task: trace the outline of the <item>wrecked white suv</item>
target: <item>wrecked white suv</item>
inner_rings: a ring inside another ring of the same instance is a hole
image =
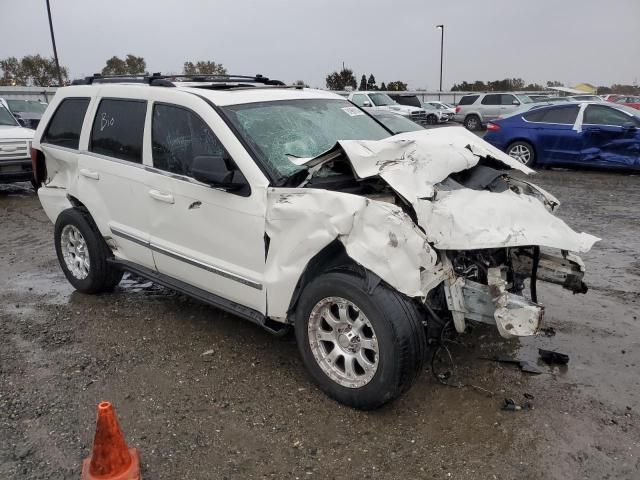
[[[320,389],[339,401],[358,408],[375,408],[403,393],[421,369],[429,338],[436,338],[447,323],[462,333],[468,320],[494,324],[504,337],[534,335],[540,327],[544,308],[535,301],[535,279],[556,283],[575,292],[585,292],[582,261],[572,252],[587,252],[598,238],[574,231],[552,214],[559,204],[552,195],[510,173],[529,174],[533,171],[461,128],[418,131],[394,136],[372,117],[343,98],[325,91],[288,87],[264,77],[207,77],[182,81],[156,75],[110,83],[111,79],[90,76],[79,85],[59,89],[37,130],[32,148],[40,203],[55,226],[55,247],[63,272],[77,291],[95,293],[113,289],[126,269],[280,333],[293,325],[304,363]],[[525,279],[530,279],[533,302],[523,296]]]

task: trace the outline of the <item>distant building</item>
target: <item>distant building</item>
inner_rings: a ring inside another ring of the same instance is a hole
[[[578,90],[583,93],[592,94],[596,94],[597,92],[597,87],[592,85],[588,83],[581,83],[576,85],[575,85],[571,88]]]

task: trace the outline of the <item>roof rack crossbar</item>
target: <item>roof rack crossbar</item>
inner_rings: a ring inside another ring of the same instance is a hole
[[[281,80],[273,80],[260,74],[252,76],[229,74],[170,74],[164,75],[158,72],[152,74],[146,73],[117,75],[104,75],[96,73],[83,79],[74,80],[71,85],[90,85],[94,83],[144,83],[156,86],[174,86],[172,81],[177,80],[183,80],[195,82],[228,83],[240,82],[247,83],[257,83],[267,85],[286,85]]]

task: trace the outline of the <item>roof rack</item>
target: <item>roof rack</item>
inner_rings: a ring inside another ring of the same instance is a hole
[[[283,86],[286,84],[279,80],[274,80],[259,74],[254,76],[250,76],[227,74],[194,74],[190,75],[184,74],[172,75],[174,74],[165,75],[158,72],[151,74],[148,73],[117,75],[103,75],[98,73],[81,79],[74,80],[71,85],[90,85],[96,83],[142,83],[156,86],[175,87],[174,81],[204,82],[211,83],[229,84],[230,83],[257,84],[275,86]]]

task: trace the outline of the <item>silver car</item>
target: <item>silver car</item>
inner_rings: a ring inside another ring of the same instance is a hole
[[[532,103],[532,101],[528,96],[517,93],[480,93],[464,95],[460,100],[455,111],[454,120],[463,124],[469,130],[479,130],[489,122],[514,111],[524,104]]]

